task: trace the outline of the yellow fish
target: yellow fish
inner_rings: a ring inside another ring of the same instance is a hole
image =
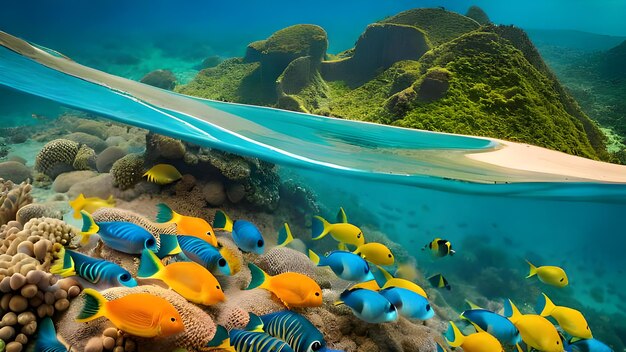
[[[375,279],[359,283],[352,286],[347,290],[349,291],[358,288],[366,289],[369,290],[373,291],[377,291],[381,290],[381,288]]]
[[[547,284],[558,287],[564,287],[568,285],[568,278],[565,272],[562,268],[555,266],[544,266],[536,267],[531,263],[527,259],[527,262],[530,266],[529,275],[525,278],[529,278],[533,276],[537,275],[540,281]]]
[[[372,243],[367,243],[360,246],[353,252],[360,256],[364,259],[376,265],[382,265],[386,266],[394,264],[394,257],[388,247],[381,243],[371,242]]]
[[[450,241],[443,239],[439,238],[435,238],[435,239],[426,245],[421,249],[424,250],[428,249],[433,257],[443,257],[449,255],[451,256],[455,254],[455,252],[452,248]]]
[[[81,219],[81,210],[84,210],[91,214],[97,210],[104,207],[115,207],[116,202],[112,195],[107,199],[105,200],[98,197],[92,197],[86,198],[81,192],[73,201],[69,201],[70,206],[74,209],[73,219]]]
[[[344,210],[341,207],[337,218],[338,222],[333,224],[330,223],[320,216],[314,216],[312,220],[312,240],[318,240],[329,234],[336,240],[340,242],[340,248],[341,250],[344,244],[348,244],[353,245],[357,248],[365,243],[365,239],[361,230],[356,226],[348,223]]]
[[[544,352],[563,352],[564,350],[562,341],[560,336],[554,325],[549,321],[540,315],[530,314],[522,315],[511,300],[505,300],[504,308],[505,314],[519,331],[522,339],[528,346]]]
[[[170,336],[182,332],[184,328],[182,319],[174,306],[166,300],[160,297],[145,293],[130,294],[120,298],[109,301],[98,292],[90,288],[85,288],[82,293],[84,298],[84,305],[76,320],[80,322],[87,322],[100,317],[106,317],[119,329],[129,334],[146,338]]]
[[[191,302],[209,306],[225,300],[225,297],[219,283],[212,273],[201,265],[194,262],[175,262],[165,266],[161,262],[153,252],[146,248],[143,250],[137,278],[152,278],[161,280],[172,289]]]
[[[414,292],[426,298],[428,298],[427,294],[423,288],[411,281],[405,279],[393,277],[391,274],[384,269],[380,267],[378,268],[384,276],[386,281],[382,288],[385,289],[391,287],[397,287],[406,289]]]
[[[537,303],[536,310],[542,317],[552,316],[563,330],[572,336],[585,339],[590,339],[593,337],[591,331],[587,322],[583,315],[577,310],[562,306],[556,306],[543,292]]]
[[[465,336],[452,321],[450,321],[448,330],[444,335],[447,343],[452,347],[462,347],[463,351],[470,352],[504,352],[503,348],[499,341],[493,336],[486,332],[479,332]]]
[[[167,164],[157,164],[150,169],[145,173],[144,173],[143,177],[147,177],[147,181],[163,185],[168,184],[178,180],[182,178],[182,176],[178,170],[174,166]]]
[[[248,265],[251,272],[251,281],[247,289],[262,288],[271,292],[279,298],[288,309],[292,307],[317,307],[322,305],[322,291],[320,287],[314,280],[303,274],[292,272],[286,272],[274,276],[270,276],[254,264],[250,263]]]
[[[177,234],[193,236],[204,240],[215,247],[219,246],[218,244],[213,227],[205,220],[201,218],[181,215],[172,210],[169,206],[163,203],[161,203],[156,206],[158,207],[157,222],[162,223],[175,223],[177,226]]]

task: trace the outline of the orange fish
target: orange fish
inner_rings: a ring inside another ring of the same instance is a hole
[[[160,209],[157,215],[157,222],[162,223],[175,223],[177,226],[177,233],[179,234],[197,237],[202,239],[214,246],[217,248],[218,244],[214,229],[212,227],[208,222],[201,218],[186,216],[177,213],[165,204],[161,203],[156,206]]]
[[[132,335],[148,338],[169,336],[182,332],[184,327],[182,319],[174,306],[166,300],[160,297],[145,293],[130,294],[120,298],[109,301],[98,292],[92,289],[88,288],[83,290],[84,305],[76,320],[80,322],[87,322],[103,316],[107,318],[119,329]]]
[[[254,264],[250,263],[247,266],[250,268],[252,277],[249,285],[247,289],[262,288],[271,292],[279,298],[287,308],[294,307],[317,307],[322,305],[322,291],[320,287],[314,280],[303,274],[292,272],[286,272],[274,276],[270,276]]]
[[[212,273],[201,265],[194,262],[175,262],[165,266],[161,262],[155,254],[147,248],[143,250],[137,278],[152,278],[161,280],[172,289],[188,300],[194,303],[206,305],[212,305],[225,300],[225,297],[219,283]]]

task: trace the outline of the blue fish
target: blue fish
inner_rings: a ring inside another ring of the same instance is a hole
[[[478,332],[483,331],[492,335],[501,342],[510,345],[515,345],[521,342],[521,336],[518,330],[510,320],[503,316],[485,309],[480,308],[472,303],[468,302],[468,303],[472,309],[462,312],[461,317],[469,321],[475,327]]]
[[[185,256],[191,260],[203,266],[213,273],[218,271],[224,275],[231,275],[231,271],[229,265],[218,249],[202,239],[192,236],[181,235],[176,236],[181,249]]]
[[[434,311],[427,299],[413,291],[404,288],[396,287],[389,287],[378,292],[396,307],[399,314],[407,318],[423,320],[428,320],[434,316]]]
[[[39,324],[37,329],[38,333],[37,339],[34,348],[34,352],[67,352],[68,350],[64,345],[60,343],[57,337],[53,322],[50,317],[45,317]]]
[[[233,220],[229,218],[227,214],[221,210],[217,210],[213,224],[213,228],[231,232],[234,241],[240,250],[247,252],[252,252],[258,254],[263,254],[265,242],[259,229],[255,225],[248,221],[244,220],[237,220],[233,222]]]
[[[89,242],[89,237],[95,233],[99,233],[101,239],[107,246],[118,251],[130,254],[141,254],[144,248],[149,249],[154,252],[158,252],[159,248],[158,239],[141,226],[127,222],[104,222],[96,223],[93,219],[90,214],[85,211],[81,211],[83,219],[82,236],[81,243],[85,244]]]
[[[120,286],[133,287],[137,286],[137,282],[127,270],[116,264],[106,260],[93,258],[64,248],[62,247],[59,253],[59,257],[52,265],[50,269],[51,272],[65,277],[77,275],[88,282],[103,288],[100,284],[109,287],[115,287]]]
[[[335,305],[345,304],[347,306],[352,310],[354,315],[360,319],[370,323],[377,323],[392,322],[398,320],[398,313],[396,307],[383,296],[375,291],[359,288],[343,291],[339,301],[335,302]]]
[[[576,341],[570,341],[571,352],[614,352],[614,350],[602,342],[596,339],[592,338],[593,339],[584,339]]]
[[[334,273],[340,278],[349,281],[356,281],[361,282],[373,280],[374,277],[366,260],[355,254],[347,251],[340,251],[338,250],[330,252],[327,256],[321,257],[311,250],[309,250],[309,258],[318,266],[329,266]]]
[[[304,317],[294,312],[288,310],[264,315],[260,317],[263,323],[265,332],[274,337],[287,342],[295,352],[309,352],[313,351],[326,352],[330,352],[334,351],[327,348],[326,343],[322,334],[317,328]]]
[[[229,334],[230,338],[230,344],[234,347],[237,352],[294,352],[287,342],[272,336],[263,332],[263,322],[259,317],[251,313],[250,314],[250,320],[245,330],[232,329]]]

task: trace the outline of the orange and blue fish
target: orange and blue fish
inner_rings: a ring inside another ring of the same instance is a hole
[[[178,242],[182,251],[187,258],[203,266],[213,273],[219,272],[224,275],[231,275],[230,266],[218,249],[205,241],[197,237],[182,235],[177,236]]]
[[[82,236],[81,243],[87,244],[91,235],[98,233],[103,242],[109,247],[118,251],[129,254],[138,254],[142,253],[143,249],[147,248],[155,252],[159,250],[160,244],[152,234],[144,228],[133,223],[127,222],[95,222],[89,213],[83,210],[81,212],[83,219]]]
[[[164,203],[161,203],[156,206],[158,207],[157,222],[162,223],[175,223],[177,227],[177,234],[193,236],[204,240],[217,248],[218,244],[213,227],[205,220],[201,218],[182,215],[177,213]]]
[[[224,211],[218,210],[215,215],[213,226],[214,228],[223,230],[231,233],[234,241],[241,251],[259,254],[263,254],[265,245],[265,241],[260,231],[257,226],[250,222],[245,220],[237,220],[233,221]]]
[[[322,289],[314,280],[305,275],[294,272],[286,272],[274,276],[270,276],[254,264],[250,263],[248,265],[251,272],[251,281],[247,289],[261,288],[272,292],[287,308],[296,307],[317,307],[322,305]]]

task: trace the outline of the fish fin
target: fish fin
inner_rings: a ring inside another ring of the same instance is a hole
[[[81,244],[86,245],[89,241],[90,236],[98,232],[99,228],[95,222],[90,214],[87,211],[83,210],[79,213],[81,213],[83,221],[83,225],[81,231]]]
[[[221,325],[217,325],[215,334],[211,341],[208,342],[205,347],[208,347],[212,349],[220,350],[235,351],[231,345],[228,331]]]
[[[95,319],[105,314],[105,310],[107,301],[99,292],[93,289],[89,288],[85,288],[82,292],[84,299],[84,304],[81,310],[76,319],[76,321],[81,322],[87,322]]]
[[[252,313],[249,313],[249,321],[245,328],[246,331],[255,332],[264,332],[263,328],[264,324],[260,317]]]
[[[50,317],[43,318],[38,325],[37,333],[38,331],[38,338],[36,339],[34,351],[43,351],[54,350],[48,345],[57,341],[56,331],[54,327],[54,324]]]
[[[437,352],[446,352],[446,349],[438,342],[436,342],[436,344]]]
[[[73,210],[73,218],[77,220],[81,218],[81,209],[84,207],[85,203],[85,197],[83,193],[80,193],[73,201],[69,201],[69,204]]]
[[[475,323],[470,321],[470,322],[473,326],[477,332],[487,332],[480,327],[480,326]]]
[[[74,276],[77,275],[75,271],[74,263],[70,254],[62,246],[57,254],[58,258],[54,260],[50,268],[50,273],[60,275],[64,277]]]
[[[245,289],[248,290],[253,289],[259,287],[264,288],[266,282],[271,276],[266,273],[261,269],[257,266],[251,263],[248,263],[248,266],[251,272],[251,280],[249,286]]]
[[[175,223],[181,220],[181,215],[172,210],[167,204],[163,203],[157,204],[158,212],[156,218],[156,222],[161,223]]]
[[[142,251],[141,259],[137,275],[138,278],[158,278],[158,274],[164,267],[164,266],[154,252],[149,249],[145,248]]]
[[[482,309],[481,307],[472,302],[467,299],[464,301],[469,305],[470,309]]]
[[[228,263],[230,275],[233,275],[237,273],[241,270],[241,265],[242,265],[241,261],[237,255],[232,250],[227,247],[222,247],[218,250],[222,256],[226,261]]]
[[[343,242],[339,242],[337,248],[339,249],[337,250],[347,251],[348,249],[345,243]]]
[[[571,339],[570,337],[569,344],[570,344],[574,343],[578,341],[583,340],[583,338],[577,337],[572,337]]]
[[[377,265],[376,266],[378,269],[383,275],[385,279],[385,283],[386,282],[394,278],[392,274],[391,274],[383,268],[381,266]]]
[[[512,321],[515,321],[522,315],[518,309],[509,298],[504,301],[504,316],[508,318]]]
[[[340,300],[337,301],[333,303],[334,306],[338,306],[344,304],[344,302]]]
[[[459,347],[463,344],[465,336],[464,336],[455,324],[451,321],[450,320],[448,329],[444,335],[445,338],[447,343],[452,347]]]
[[[340,207],[336,219],[338,223],[348,223],[347,215],[346,214],[343,208],[344,207]]]
[[[293,237],[289,226],[288,223],[284,223],[283,227],[279,230],[277,244],[278,247],[282,247],[287,245],[288,244],[293,241]]]
[[[168,164],[157,164],[144,173],[142,177],[147,177],[147,181],[163,185],[168,184],[173,182],[183,177],[178,170],[172,165]]]
[[[232,233],[233,227],[233,222],[231,218],[223,211],[218,209],[215,215],[212,227],[215,229],[218,229]]]
[[[380,291],[382,287],[380,287],[375,279],[374,279],[367,281],[356,284],[353,286],[349,288],[349,290],[353,290],[358,288],[362,288],[367,289],[374,291]]]
[[[176,235],[166,234],[159,234],[160,242],[160,246],[158,251],[156,254],[158,258],[163,258],[169,255],[174,255],[182,252],[181,248],[178,242]]]
[[[319,256],[313,251],[309,249],[308,252],[308,256],[314,264],[318,265],[319,267],[321,261]]]
[[[537,274],[537,267],[536,267],[531,263],[527,260],[525,261],[530,265],[529,272],[529,273],[527,277],[525,278],[529,278]]]
[[[112,194],[106,199],[107,200],[105,201],[111,205],[115,206],[116,202]]]
[[[330,227],[330,223],[328,222],[323,218],[319,216],[314,216],[312,219],[312,239],[314,240],[318,240],[326,236],[329,232]]]
[[[538,298],[538,299],[537,303],[535,307],[535,311],[540,315],[544,317],[551,315],[551,314],[556,307],[554,304],[548,297],[545,293],[542,293]]]

